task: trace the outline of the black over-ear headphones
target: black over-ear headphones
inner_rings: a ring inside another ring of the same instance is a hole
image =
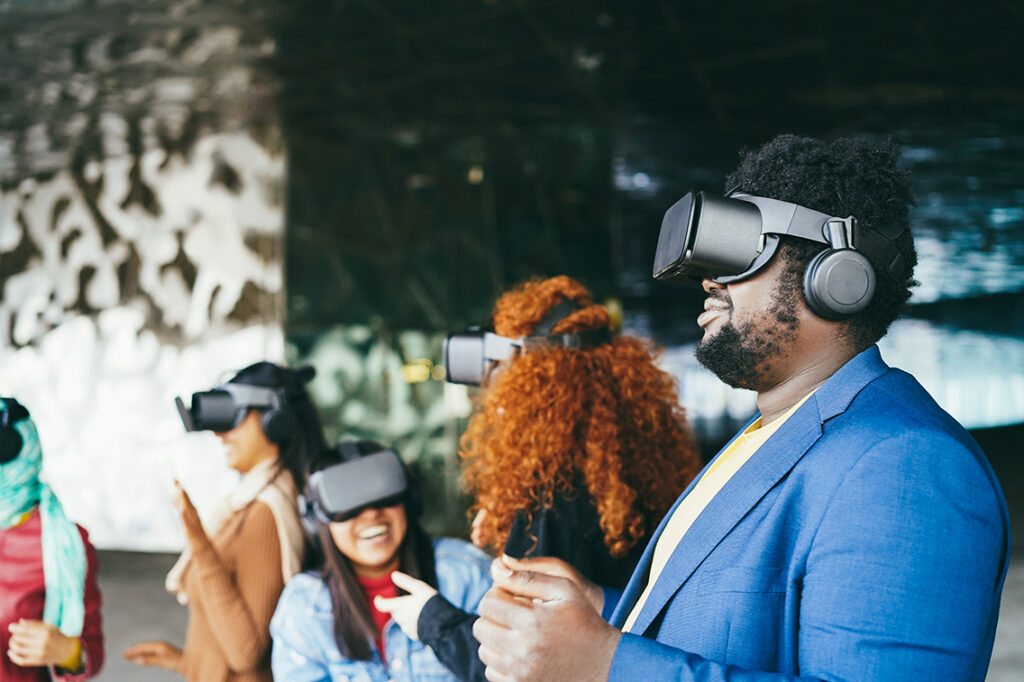
[[[876,273],[883,272],[896,279],[904,275],[905,264],[896,241],[908,228],[901,224],[866,227],[858,225],[854,217],[835,217],[794,203],[734,192],[725,197],[703,192],[689,192],[666,212],[659,237],[653,274],[656,279],[699,285],[706,277],[721,285],[750,278],[768,264],[776,252],[782,236],[798,237],[823,244],[827,247],[810,261],[805,271],[803,290],[808,307],[820,317],[831,320],[842,320],[858,313],[869,305],[876,287]]]
[[[0,464],[10,462],[19,455],[24,445],[23,438],[14,426],[17,422],[30,416],[28,412],[15,398],[3,398],[0,407]]]
[[[301,389],[293,388],[285,388],[275,391],[279,397],[276,405],[262,411],[261,416],[261,427],[268,440],[279,446],[285,445],[293,436],[298,428],[299,423],[291,404],[306,396]]]

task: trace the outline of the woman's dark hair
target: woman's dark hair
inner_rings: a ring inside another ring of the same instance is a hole
[[[239,371],[227,383],[250,385],[283,390],[287,408],[295,417],[295,428],[290,438],[279,446],[279,470],[286,470],[290,473],[297,488],[302,491],[313,463],[322,457],[327,448],[320,419],[305,386],[315,375],[315,369],[309,365],[292,369],[264,361],[251,365]]]
[[[330,593],[331,598],[335,640],[340,652],[352,660],[369,660],[373,657],[369,642],[377,638],[378,631],[373,619],[370,603],[358,580],[350,560],[338,550],[330,533],[329,525],[317,520],[317,535],[321,549],[320,564],[321,576]],[[437,583],[432,542],[410,510],[408,499],[404,505],[407,517],[407,532],[398,550],[400,570],[436,587]],[[373,440],[362,440],[357,443],[360,455],[369,455],[387,449]],[[327,451],[312,471],[318,470],[343,461],[335,451]],[[416,485],[415,479],[409,476],[410,485]]]
[[[843,138],[830,142],[792,135],[779,135],[759,149],[742,152],[739,166],[726,180],[726,189],[791,202],[838,217],[854,216],[861,227],[900,226],[906,229],[894,243],[906,266],[902,276],[896,279],[883,268],[876,267],[877,280],[875,293],[868,308],[844,322],[846,334],[858,348],[866,348],[882,337],[899,314],[917,282],[913,278],[913,269],[918,260],[909,228],[909,207],[914,204],[906,172],[898,167],[900,148],[893,140],[875,141],[862,138]],[[823,250],[823,245],[797,238],[783,237],[777,255],[787,261],[787,286],[802,286],[803,269],[812,257]]]

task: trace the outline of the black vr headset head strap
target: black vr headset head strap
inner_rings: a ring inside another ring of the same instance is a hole
[[[570,315],[581,309],[579,305],[572,300],[563,298],[559,303],[552,308],[537,322],[531,335],[529,336],[547,336],[551,334],[551,331],[557,324]]]
[[[610,331],[605,328],[571,333],[553,334],[552,329],[560,322],[583,307],[571,300],[563,298],[557,305],[550,309],[546,315],[537,323],[532,334],[524,338],[524,350],[531,350],[541,347],[554,345],[574,349],[592,348],[607,342],[610,338]]]
[[[351,461],[360,458],[363,454],[360,449],[358,442],[348,440],[346,441],[342,441],[337,444],[336,450],[340,455],[343,462]]]

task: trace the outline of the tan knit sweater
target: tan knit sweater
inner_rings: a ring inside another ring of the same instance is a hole
[[[212,539],[212,545],[194,555],[181,581],[188,596],[189,616],[182,666],[183,676],[191,682],[271,682],[269,623],[284,585],[281,567],[280,545],[273,515],[269,507],[261,502],[254,502],[247,507],[237,511]]]

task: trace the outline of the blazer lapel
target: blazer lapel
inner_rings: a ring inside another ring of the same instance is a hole
[[[710,553],[771,488],[775,486],[798,462],[822,434],[822,423],[845,410],[860,389],[889,369],[881,360],[877,347],[873,346],[852,359],[823,384],[808,401],[801,406],[725,485],[697,518],[674,550],[630,631],[634,633],[644,633],[672,597]],[[649,544],[611,621],[621,627],[646,583],[653,548],[671,513],[664,518],[656,535]]]
[[[631,629],[635,633],[643,633],[674,594],[715,547],[768,491],[785,475],[819,437],[821,432],[816,405],[809,400],[774,434],[726,484],[697,518],[676,547]]]
[[[747,429],[757,417],[756,414],[744,427],[740,429],[716,455],[706,463],[704,467],[679,496],[670,509],[663,517],[648,543],[610,619],[610,624],[617,628],[621,628],[646,586],[652,557],[659,538],[665,527],[678,506],[703,477],[714,461],[726,451],[735,439]]]

